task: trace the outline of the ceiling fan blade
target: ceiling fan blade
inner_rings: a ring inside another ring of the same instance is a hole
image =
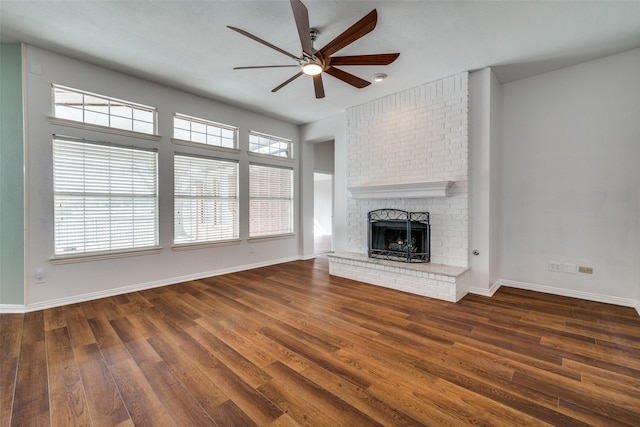
[[[233,68],[234,70],[251,69],[276,68],[284,68],[295,67],[299,67],[299,65],[271,65],[269,66],[249,66],[235,67]]]
[[[324,88],[322,79],[321,74],[319,74],[313,76],[313,81],[314,85],[315,95],[317,99],[324,98],[325,96]]]
[[[353,56],[331,57],[330,62],[332,66],[371,65],[388,65],[395,61],[398,57],[400,53],[391,53],[389,54],[357,55]]]
[[[321,49],[319,51],[324,58],[328,58],[330,56],[373,30],[377,23],[377,11],[375,9],[361,19],[335,38],[328,44]]]
[[[353,86],[357,88],[363,88],[371,84],[369,81],[360,78],[354,75],[344,71],[331,66],[325,70],[326,73]]]
[[[273,49],[279,52],[296,60],[300,60],[300,58],[270,43],[265,41],[250,33],[244,30],[231,26],[227,26],[228,28],[264,45]]]
[[[275,92],[279,90],[294,80],[299,77],[304,73],[300,72],[298,73],[287,80],[272,90],[272,92]]]
[[[299,0],[290,0],[291,5],[300,39],[303,52],[309,56],[313,55],[312,45],[311,43],[308,11],[305,5]]]

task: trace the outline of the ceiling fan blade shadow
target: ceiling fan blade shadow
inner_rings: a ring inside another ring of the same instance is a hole
[[[290,0],[291,5],[299,36],[301,42],[302,50],[306,55],[312,56],[313,54],[310,33],[308,11],[305,5],[299,0]]]
[[[236,67],[232,68],[235,70],[252,69],[275,68],[282,68],[299,67],[299,65],[272,65],[268,66],[246,66]]]
[[[300,60],[300,58],[270,43],[265,41],[254,35],[244,30],[231,26],[226,26],[234,31],[262,44],[275,50],[279,52],[296,60]]]
[[[371,84],[369,81],[360,78],[354,75],[334,67],[329,67],[324,71],[328,74],[336,78],[357,88],[363,88]]]
[[[336,57],[331,57],[330,62],[331,66],[343,66],[374,65],[388,65],[395,61],[398,57],[400,53],[390,53],[388,54],[382,54],[360,55]]]
[[[273,91],[270,92],[275,92],[279,90],[285,86],[290,83],[294,80],[299,77],[304,73],[300,72],[298,73],[287,80],[278,86],[271,90]]]
[[[313,76],[313,81],[314,85],[315,95],[317,99],[324,98],[325,96],[324,88],[321,74],[319,74]]]
[[[329,43],[321,49],[319,51],[324,58],[328,58],[328,57],[372,31],[375,27],[377,23],[377,11],[375,9],[361,19],[335,38]]]

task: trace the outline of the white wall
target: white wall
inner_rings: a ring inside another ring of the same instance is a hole
[[[334,214],[333,223],[333,248],[335,252],[345,251],[347,247],[347,224],[346,220],[347,216],[346,211],[347,195],[346,182],[347,166],[346,159],[347,155],[346,130],[346,117],[344,112],[318,121],[303,125],[301,128],[301,140],[306,144],[311,144],[330,140],[334,140],[334,203],[333,210]],[[309,175],[313,180],[313,170],[302,170],[302,174]],[[313,228],[305,229],[305,234],[310,233],[313,237]]]
[[[314,152],[314,170],[315,174],[314,183],[314,223],[317,223],[322,229],[324,234],[328,235],[332,234],[333,198],[333,176],[335,159],[334,152],[334,141],[330,140],[313,144]]]
[[[501,113],[501,86],[490,67],[469,74],[469,148],[470,154],[469,190],[470,220],[469,243],[470,251],[469,266],[471,270],[470,288],[472,292],[484,295],[491,295],[493,285],[497,279],[499,259],[498,252],[500,223],[499,218],[499,206],[500,170],[499,166]]]
[[[491,113],[490,122],[490,149],[489,160],[490,164],[489,177],[490,184],[489,205],[490,212],[489,225],[489,251],[491,255],[489,261],[489,284],[494,284],[498,278],[501,259],[499,250],[501,242],[502,229],[501,204],[502,168],[501,164],[503,143],[502,138],[502,117],[503,112],[502,93],[502,86],[493,72],[490,73],[490,109]]]
[[[333,174],[335,161],[334,146],[335,145],[333,140],[329,141],[326,141],[314,144],[314,172],[321,172],[331,174]]]
[[[27,292],[26,303],[33,308],[72,301],[86,297],[99,296],[132,288],[161,285],[261,265],[301,258],[301,202],[298,196],[295,209],[295,238],[269,240],[252,243],[254,253],[249,251],[248,236],[248,131],[253,130],[294,140],[295,161],[283,163],[296,169],[294,185],[300,196],[300,159],[305,153],[299,142],[299,126],[229,106],[200,97],[58,55],[29,45],[26,50],[25,93],[26,116],[27,196]],[[159,154],[159,189],[160,245],[164,248],[160,254],[60,265],[53,265],[49,262],[54,250],[51,140],[54,134],[127,144],[132,144],[130,137],[107,134],[50,124],[47,117],[52,115],[51,83],[58,84],[130,101],[158,107],[160,141],[135,140],[137,145],[157,147]],[[175,111],[239,127],[240,148],[244,150],[238,155],[240,168],[240,244],[220,247],[183,251],[173,251],[173,181],[172,162],[174,151],[199,153],[224,158],[228,153],[174,145],[171,141],[173,116]],[[45,271],[44,283],[36,285],[34,274],[37,267]],[[28,72],[42,68],[42,73]]]
[[[318,235],[332,235],[332,195],[333,182],[332,175],[321,173],[315,173],[314,190],[314,223],[318,228]]]
[[[501,212],[502,231],[499,278],[525,286],[547,287],[550,291],[625,304],[639,297],[640,205],[640,49],[631,51],[503,85]],[[594,269],[593,275],[557,273],[548,271],[549,261],[589,266]]]

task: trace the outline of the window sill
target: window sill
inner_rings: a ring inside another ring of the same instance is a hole
[[[200,249],[207,248],[237,245],[241,243],[241,239],[231,239],[233,240],[228,240],[213,242],[193,243],[177,244],[171,247],[173,251],[183,251]]]
[[[296,234],[292,233],[286,233],[288,234],[268,235],[263,236],[249,237],[247,240],[248,243],[255,243],[264,241],[275,240],[287,239],[294,238]]]
[[[119,251],[99,252],[92,253],[61,256],[54,257],[50,259],[50,263],[54,265],[104,260],[109,259],[156,254],[161,252],[163,248],[159,246],[155,247],[151,247],[139,249],[131,249]]]
[[[161,139],[161,135],[150,134],[122,129],[119,129],[105,126],[89,124],[87,123],[53,117],[48,117],[48,119],[51,124],[95,131],[106,133],[119,135],[143,139],[158,141]]]
[[[180,139],[172,138],[171,141],[173,144],[205,149],[213,150],[233,154],[240,154],[241,150],[234,148],[225,147],[214,145],[189,141]]]

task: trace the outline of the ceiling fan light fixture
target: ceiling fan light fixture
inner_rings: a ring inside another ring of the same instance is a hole
[[[374,74],[371,78],[371,80],[375,83],[380,83],[384,81],[387,77],[387,75],[383,73],[377,73],[379,74]]]
[[[323,67],[319,64],[318,63],[313,61],[309,61],[302,66],[302,72],[307,75],[313,76],[321,74],[323,70]]]

